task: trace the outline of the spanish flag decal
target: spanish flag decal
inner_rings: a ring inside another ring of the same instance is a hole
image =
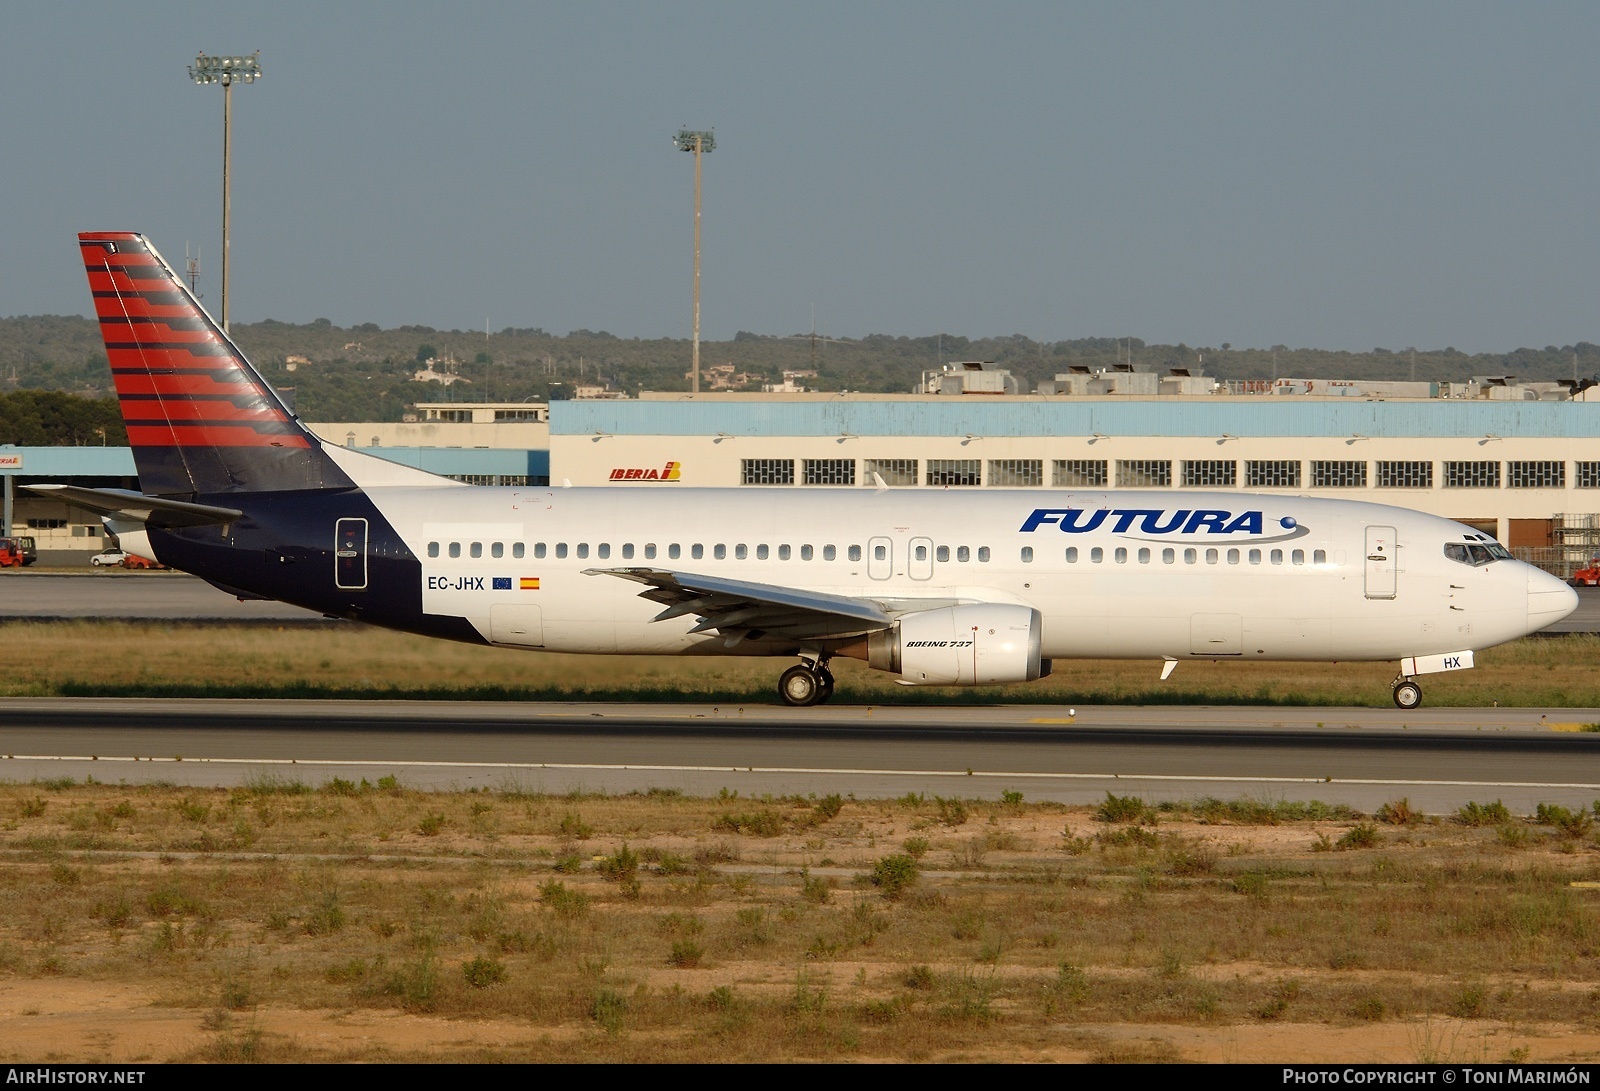
[[[540,578],[534,577],[522,577],[520,580],[520,590],[540,590]]]

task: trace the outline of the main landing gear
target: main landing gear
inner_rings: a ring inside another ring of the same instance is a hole
[[[1393,688],[1393,699],[1396,706],[1403,710],[1410,710],[1418,708],[1422,702],[1422,692],[1419,684],[1411,678],[1401,675],[1395,680]]]
[[[790,668],[781,675],[778,686],[779,696],[784,703],[793,707],[801,707],[824,703],[834,694],[834,679],[824,660],[807,660]]]

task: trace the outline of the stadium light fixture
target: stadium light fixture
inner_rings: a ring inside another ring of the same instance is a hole
[[[230,279],[231,177],[231,90],[235,82],[252,83],[263,76],[258,50],[247,56],[209,56],[201,52],[188,70],[191,79],[198,85],[221,84],[224,90],[223,172],[223,211],[221,305],[222,326],[225,333],[229,331]]]
[[[698,395],[700,388],[700,297],[702,157],[715,149],[714,131],[694,131],[683,129],[674,137],[674,144],[679,150],[693,153],[695,165],[694,218],[693,322],[692,329],[692,392]]]

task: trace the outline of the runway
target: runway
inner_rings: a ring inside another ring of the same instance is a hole
[[[992,798],[1009,789],[1033,800],[1092,803],[1109,791],[1153,800],[1250,797],[1347,803],[1367,811],[1402,795],[1429,812],[1447,812],[1469,800],[1500,800],[1524,813],[1542,801],[1579,807],[1600,798],[1600,735],[1583,728],[1600,720],[1600,709],[1426,709],[1422,710],[1084,707],[1014,706],[939,708],[834,707],[803,709],[675,705],[0,699],[0,780],[94,777],[105,782],[233,786],[264,775],[319,785],[333,778],[394,777],[418,788],[508,787],[553,793],[673,788],[698,796],[737,791],[743,797],[838,792],[865,798],[908,794]]]

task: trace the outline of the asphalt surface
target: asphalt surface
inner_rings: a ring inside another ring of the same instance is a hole
[[[671,705],[0,699],[0,780],[94,777],[105,782],[236,785],[264,775],[319,785],[333,778],[397,776],[407,786],[427,788],[510,787],[551,793],[675,788],[698,796],[737,791],[743,796],[841,792],[867,798],[931,795],[992,798],[1013,789],[1036,801],[1093,802],[1109,791],[1152,799],[1241,798],[1340,801],[1367,810],[1401,796],[1427,811],[1446,812],[1469,800],[1500,800],[1524,812],[1543,800],[1578,807],[1600,798],[1600,735],[1582,729],[1600,721],[1600,709],[1426,709],[1413,711],[1348,709],[962,707],[929,709],[842,707],[804,709]]]

